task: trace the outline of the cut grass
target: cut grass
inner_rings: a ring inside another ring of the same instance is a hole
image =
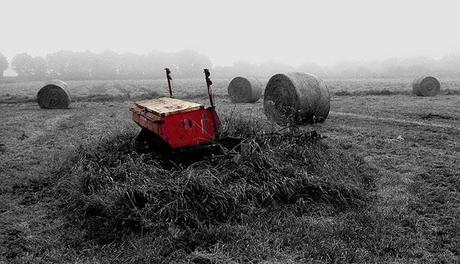
[[[333,107],[336,111],[376,117],[372,119],[331,115],[327,122],[318,128],[330,138],[323,140],[330,152],[360,155],[383,173],[368,171],[371,176],[371,190],[376,179],[376,199],[366,200],[363,206],[338,207],[323,201],[311,202],[297,210],[298,204],[281,203],[270,206],[256,205],[240,219],[206,225],[196,228],[185,228],[172,224],[162,228],[127,228],[110,237],[93,235],[81,220],[82,216],[72,219],[72,213],[62,213],[64,208],[56,209],[55,199],[47,195],[56,186],[54,181],[41,181],[50,174],[53,162],[62,168],[74,167],[76,159],[68,159],[66,166],[60,166],[68,151],[73,156],[79,156],[80,152],[74,154],[75,146],[85,144],[80,150],[96,151],[100,135],[108,140],[120,134],[118,127],[133,126],[126,103],[76,103],[67,111],[38,111],[36,103],[9,105],[2,104],[3,146],[0,145],[2,183],[0,189],[0,263],[7,263],[262,263],[457,263],[459,258],[458,246],[459,178],[458,114],[459,96],[442,96],[426,98],[411,96],[344,96],[334,98]],[[225,90],[213,89],[221,99],[218,104],[220,114],[236,110],[248,119],[265,120],[261,104],[229,105]],[[399,90],[406,83],[394,83],[390,80],[368,83],[364,79],[357,82],[344,80],[330,90]],[[178,98],[186,97],[207,101],[201,86],[195,86],[193,82],[187,82]],[[128,83],[140,91],[129,91],[132,98],[153,88],[150,82]],[[92,83],[87,81],[80,96],[103,94],[105,89],[90,90]],[[102,80],[94,85],[106,87],[107,94],[116,95],[123,93],[111,89],[111,85]],[[12,90],[3,92],[20,96],[25,85],[20,84]],[[418,121],[435,125],[447,125],[451,128],[421,126],[410,124]],[[442,88],[458,91],[458,81],[453,81]],[[382,122],[380,118],[407,119],[412,123],[387,121]],[[166,170],[176,167],[169,163],[159,165]],[[401,134],[404,140],[394,141]],[[35,87],[29,95],[36,96]],[[164,94],[165,89],[161,88],[158,94]],[[71,174],[61,171],[61,176]],[[123,133],[135,135],[128,131]]]
[[[418,175],[410,187],[410,191],[416,195],[417,199],[411,202],[410,209],[414,211],[419,215],[418,219],[419,231],[426,237],[431,237],[426,242],[427,251],[431,253],[437,261],[442,261],[447,263],[456,261],[460,255],[460,217],[460,174],[456,167],[447,167],[439,161],[435,166]]]

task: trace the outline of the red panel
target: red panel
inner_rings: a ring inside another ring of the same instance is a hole
[[[201,109],[189,112],[175,114],[164,117],[155,116],[148,112],[144,112],[140,108],[135,106],[131,110],[133,113],[133,120],[139,125],[158,135],[173,149],[185,148],[208,143],[214,141],[216,136],[218,123],[215,124],[213,108]]]
[[[167,116],[164,121],[164,129],[160,136],[174,149],[189,147],[207,143],[212,141],[215,139],[216,131],[213,121],[211,112],[206,109],[202,109],[194,111]]]

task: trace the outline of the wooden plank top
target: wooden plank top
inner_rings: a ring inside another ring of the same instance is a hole
[[[185,101],[184,100],[167,97],[161,97],[159,98],[146,100],[135,102],[136,105],[145,109],[157,115],[162,115],[167,116],[173,114],[179,113],[188,112],[200,109],[205,107],[202,105],[197,103]]]

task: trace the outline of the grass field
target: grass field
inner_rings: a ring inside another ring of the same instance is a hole
[[[151,97],[158,94],[163,95],[168,94],[168,88],[165,80],[101,80],[97,81],[68,81],[73,101],[125,101]],[[326,81],[329,89],[331,93],[337,96],[366,95],[394,95],[398,94],[407,95],[411,94],[411,80],[407,79],[331,79]],[[0,103],[7,103],[30,102],[34,101],[38,91],[45,83],[36,81],[34,82],[0,83]],[[180,79],[173,81],[175,95],[184,98],[200,97],[206,92],[206,88],[204,80],[196,79]],[[442,94],[460,94],[459,86],[460,80],[448,78],[441,81],[442,90]],[[213,88],[216,96],[227,96],[227,85],[230,80],[224,79],[213,79],[214,84]],[[268,80],[261,79],[265,84]]]
[[[330,117],[324,123],[278,132],[281,128],[269,123],[264,115],[261,101],[254,104],[231,104],[226,93],[227,80],[215,80],[214,90],[225,133],[244,138],[240,152],[194,163],[169,163],[152,154],[141,155],[133,151],[130,141],[139,129],[130,119],[129,108],[134,100],[167,93],[165,81],[76,81],[69,84],[74,103],[66,110],[43,110],[33,101],[41,82],[0,84],[0,263],[320,263],[459,263],[460,250],[460,79],[442,80],[442,94],[435,97],[415,97],[410,94],[410,80],[326,80],[332,94]],[[176,80],[176,96],[208,104],[203,80]],[[324,138],[316,139],[308,136],[314,129]]]

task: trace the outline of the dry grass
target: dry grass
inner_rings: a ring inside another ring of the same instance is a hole
[[[238,153],[216,157],[194,165],[177,163],[173,165],[155,156],[137,154],[130,149],[128,142],[138,129],[131,121],[128,109],[131,104],[127,96],[110,102],[88,102],[92,97],[74,103],[69,110],[39,110],[37,103],[1,104],[0,163],[0,263],[166,263],[170,262],[189,263],[270,262],[293,263],[305,262],[328,263],[420,262],[433,263],[455,263],[459,257],[458,247],[459,165],[459,97],[453,94],[427,98],[404,95],[375,96],[371,95],[343,96],[332,98],[332,110],[350,115],[331,114],[324,124],[316,125],[315,129],[329,138],[312,141],[306,129],[272,136],[272,126],[266,127],[261,103],[233,105],[225,95],[225,85],[216,86],[219,114],[224,115],[237,111],[243,116],[226,132],[249,139]],[[333,89],[389,90],[406,89],[392,81],[329,81]],[[216,214],[209,214],[192,201],[198,193],[191,187],[203,189],[211,201],[231,205],[226,209],[206,203]],[[178,93],[193,100],[208,103],[200,85],[189,82]],[[56,211],[56,182],[50,181],[54,166],[61,168],[62,186],[76,186],[72,191],[60,192],[60,209]],[[313,196],[287,184],[304,180],[303,171],[309,172],[305,190],[323,189]],[[265,169],[252,161],[268,161],[267,171],[280,177],[260,177]],[[136,205],[138,193],[148,198],[143,208]],[[238,188],[252,188],[251,196],[242,196]],[[99,95],[109,86],[95,81]],[[253,171],[254,181],[241,183]],[[168,201],[181,205],[178,210],[167,205]],[[237,163],[245,167],[244,172],[234,168]],[[167,214],[157,214],[159,207],[165,208]],[[229,170],[238,177],[230,182]],[[448,89],[459,90],[454,81]],[[109,177],[116,174],[118,178],[112,182]],[[168,191],[177,196],[161,195]],[[154,176],[139,174],[151,171]],[[64,168],[75,168],[72,174]],[[183,181],[190,176],[190,185]],[[216,185],[216,178],[225,184]],[[72,199],[63,201],[64,194]],[[330,163],[320,163],[325,157]]]
[[[67,232],[76,227],[84,232],[70,240],[72,244],[93,243],[94,253],[110,262],[166,263],[180,261],[201,261],[213,263],[240,262],[258,262],[264,260],[364,263],[402,258],[414,258],[419,241],[410,235],[417,222],[416,216],[409,213],[381,212],[374,204],[373,193],[380,172],[369,166],[362,159],[339,146],[326,144],[305,130],[292,129],[276,133],[253,122],[232,118],[224,120],[225,134],[244,138],[239,151],[206,158],[198,162],[188,162],[181,158],[172,160],[156,154],[137,154],[130,146],[135,133],[127,131],[109,136],[100,143],[82,147],[59,168],[55,197],[70,226]],[[95,252],[101,247],[110,253]],[[117,258],[112,257],[113,252],[119,252]]]
[[[279,133],[264,131],[257,124],[231,119],[224,122],[231,123],[223,133],[244,138],[239,151],[227,151],[218,156],[204,158],[197,162],[188,160],[185,156],[163,158],[153,153],[145,155],[136,153],[131,145],[135,134],[129,132],[115,135],[104,139],[101,144],[82,147],[59,171],[60,177],[58,181],[57,196],[65,212],[70,213],[69,218],[75,220],[89,229],[92,237],[104,241],[114,239],[130,230],[161,230],[172,225],[185,230],[190,229],[195,230],[221,223],[241,222],[245,217],[252,217],[254,212],[286,205],[301,213],[318,203],[324,203],[339,211],[364,206],[368,191],[372,185],[372,176],[363,162],[355,156],[351,156],[329,147],[308,133],[298,130]]]
[[[86,101],[128,101],[160,95],[169,95],[166,80],[132,80],[118,81],[104,80],[102,81],[68,81],[69,91],[73,102]],[[18,83],[0,83],[0,103],[14,103],[31,102],[35,101],[38,90],[43,86],[44,82],[20,82]],[[206,94],[206,86],[204,80],[198,79],[182,79],[174,80],[174,95],[178,97],[188,97],[201,96]],[[213,91],[218,95],[222,95],[226,94],[228,80],[214,80]]]
[[[404,222],[414,224],[417,220],[411,215],[396,215],[381,213],[373,204],[373,193],[379,173],[357,156],[335,145],[330,145],[305,130],[292,129],[277,133],[257,123],[231,118],[224,120],[224,134],[243,137],[241,149],[197,162],[166,158],[157,154],[138,154],[132,149],[131,142],[135,135],[132,131],[118,132],[105,138],[101,143],[83,146],[58,169],[55,197],[69,224],[66,234],[74,229],[84,230],[80,235],[71,238],[72,244],[91,244],[93,254],[110,262],[131,263],[163,263],[187,261],[202,261],[206,263],[253,262],[268,260],[303,262],[307,261],[328,262],[356,262],[365,263],[404,256],[412,258],[415,243],[410,236],[410,231],[399,223]],[[104,253],[97,250],[101,247],[105,248]]]
[[[122,80],[118,81],[106,80],[98,81],[68,81],[70,93],[73,101],[77,102],[82,101],[125,101],[141,99],[159,95],[168,95],[168,90],[166,80]],[[357,96],[380,95],[409,95],[412,93],[411,86],[412,80],[408,79],[326,79],[325,81],[331,93],[336,96]],[[21,82],[17,83],[0,83],[0,103],[19,103],[34,102],[39,89],[43,86],[44,82]],[[203,79],[179,79],[174,81],[174,87],[175,96],[182,98],[206,97],[206,87]],[[441,95],[456,95],[460,94],[459,79],[449,79],[441,79]],[[230,80],[226,79],[214,79],[213,91],[216,96],[228,96],[227,87]],[[268,80],[260,80],[265,84]]]

